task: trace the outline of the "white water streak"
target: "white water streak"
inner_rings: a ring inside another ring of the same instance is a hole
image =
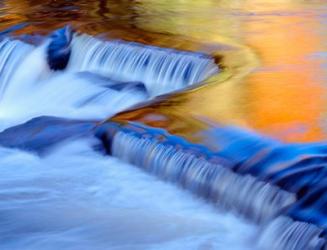
[[[213,59],[202,54],[189,52],[183,52],[170,49],[166,49],[134,43],[130,43],[119,41],[102,41],[86,35],[74,36],[72,47],[72,56],[68,68],[72,71],[88,71],[103,75],[119,81],[139,81],[144,83],[149,91],[153,96],[184,88],[191,85],[198,83],[215,74],[218,73],[218,68]]]
[[[306,222],[295,221],[285,216],[280,216],[273,220],[265,227],[263,232],[258,243],[259,249],[272,250],[310,250],[320,250],[324,244],[325,240],[318,237],[323,230],[314,225]]]
[[[0,185],[0,248],[4,250],[55,250],[59,249],[80,250],[93,250],[114,249],[118,250],[157,249],[223,249],[227,244],[229,249],[251,249],[249,239],[254,234],[254,227],[230,214],[221,214],[204,202],[196,199],[187,193],[143,173],[134,167],[120,162],[111,157],[101,155],[92,149],[92,143],[80,141],[74,143],[62,144],[41,157],[19,150],[0,148],[0,166],[1,170]],[[39,46],[33,46],[17,41],[3,41],[0,51],[0,83],[1,89],[0,110],[0,130],[38,116],[47,115],[86,119],[95,118],[105,118],[134,104],[144,101],[146,97],[134,89],[118,91],[109,88],[104,83],[105,79],[93,74],[80,74],[80,71],[94,71],[93,73],[122,72],[122,79],[129,80],[144,80],[154,94],[178,89],[186,84],[192,84],[213,73],[209,60],[182,53],[177,55],[166,56],[167,50],[139,48],[143,54],[150,56],[149,69],[143,70],[135,65],[133,73],[127,69],[131,65],[122,63],[120,57],[111,57],[113,70],[101,65],[96,66],[99,61],[88,58],[92,70],[87,67],[54,72],[47,66],[46,43]],[[136,46],[116,45],[120,51],[137,58]],[[186,73],[188,67],[194,67],[187,81],[181,82],[184,78],[180,75],[173,73],[173,66],[178,71]],[[89,55],[95,54],[84,47],[72,52]],[[105,48],[97,47],[101,51],[106,50],[110,44],[98,42]],[[152,72],[160,72],[159,77]],[[165,71],[171,72],[165,76]],[[159,151],[157,157],[162,157]]]
[[[112,154],[117,157],[125,161],[136,165],[164,179],[177,183],[183,187],[201,196],[210,200],[219,206],[229,211],[234,211],[244,216],[257,222],[261,223],[270,219],[282,209],[291,204],[296,200],[294,195],[268,183],[260,181],[249,175],[242,176],[231,171],[231,170],[219,165],[211,163],[202,158],[198,158],[190,153],[179,150],[172,146],[160,144],[160,142],[152,138],[140,138],[124,132],[117,132],[114,136],[112,144]]]
[[[147,96],[140,92],[133,89],[129,89],[118,91],[111,89],[103,83],[105,80],[95,75],[90,74],[86,76],[80,73],[63,71],[54,72],[49,69],[46,58],[46,43],[36,47],[17,41],[4,41],[0,45],[6,46],[0,49],[0,61],[2,68],[0,68],[0,85],[2,98],[0,98],[0,130],[26,121],[35,117],[44,115],[59,116],[69,118],[102,119],[109,117],[133,105],[146,100]],[[113,81],[108,80],[108,86]]]
[[[0,250],[7,250],[159,250],[178,250],[219,249],[246,250],[253,249],[249,240],[255,232],[255,228],[230,214],[222,214],[207,204],[193,197],[187,193],[144,173],[135,167],[122,162],[112,157],[100,155],[92,150],[92,142],[79,140],[65,145],[61,145],[50,153],[42,157],[18,150],[0,148],[0,168],[1,172],[0,181]]]
[[[0,101],[2,96],[3,95],[8,84],[18,66],[26,55],[33,49],[33,46],[24,43],[19,41],[6,39],[0,42]]]

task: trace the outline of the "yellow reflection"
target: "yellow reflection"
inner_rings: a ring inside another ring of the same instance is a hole
[[[311,32],[319,30],[321,25],[314,11],[307,12],[307,6],[299,1],[290,1],[286,0],[274,1],[263,0],[222,2],[212,1],[178,1],[174,3],[175,8],[171,9],[172,1],[162,1],[156,4],[150,0],[140,1],[156,14],[153,18],[154,22],[145,24],[139,23],[150,30],[157,29],[186,35],[197,39],[204,38],[210,42],[224,42],[235,45],[240,44],[239,49],[244,44],[257,54],[261,61],[260,67],[243,80],[237,77],[216,85],[210,86],[184,96],[183,103],[174,104],[174,113],[183,113],[186,117],[189,113],[195,117],[203,117],[219,122],[251,127],[261,132],[289,141],[317,141],[327,137],[321,127],[321,120],[325,110],[325,89],[322,78],[324,72],[319,61],[309,58],[313,53],[323,50],[324,39],[319,33]],[[233,71],[233,75],[243,76],[247,71],[245,65],[250,66],[254,65],[255,58],[243,47],[242,53],[229,52],[223,53],[229,61],[227,65],[233,65],[235,70],[243,67],[243,73]],[[242,12],[234,11],[241,8]],[[236,65],[235,60],[241,63]]]
[[[71,23],[81,31],[93,34],[104,33],[110,38],[119,38],[168,47],[191,50],[199,50],[221,57],[224,73],[208,80],[209,85],[180,95],[175,95],[152,107],[135,112],[135,118],[151,123],[151,113],[161,113],[167,118],[153,123],[184,134],[192,134],[198,128],[202,127],[198,122],[191,122],[192,118],[209,120],[221,123],[250,127],[260,132],[288,141],[317,141],[327,138],[326,134],[321,127],[321,120],[325,113],[326,106],[324,80],[326,74],[320,61],[309,56],[320,51],[326,51],[327,37],[318,32],[325,25],[320,22],[319,11],[324,4],[320,1],[290,0],[175,0],[140,0],[74,1],[68,4],[77,7],[54,11],[68,1],[7,0],[4,5],[10,10],[7,15],[1,17],[8,26],[19,22],[30,21],[34,24],[27,27],[20,32],[47,31],[59,27],[66,23]],[[124,117],[132,119],[133,115],[124,113]],[[181,125],[184,120],[193,125]]]
[[[314,52],[322,50],[323,38],[313,31],[319,30],[320,23],[317,17],[313,16],[310,17],[298,15],[295,16],[291,15],[282,17],[272,17],[268,18],[267,22],[249,22],[243,27],[253,35],[245,37],[246,41],[259,55],[262,61],[263,67],[261,71],[251,74],[247,79],[245,83],[249,93],[249,101],[251,109],[248,119],[250,126],[266,133],[274,135],[288,141],[317,141],[326,137],[321,128],[321,117],[325,110],[325,96],[326,90],[324,86],[322,77],[324,73],[319,61],[309,58]],[[254,33],[258,30],[270,30],[264,34]]]

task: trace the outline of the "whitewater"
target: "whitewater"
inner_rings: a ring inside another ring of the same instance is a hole
[[[254,249],[258,227],[230,212],[224,211],[183,189],[147,173],[132,164],[125,163],[115,157],[106,155],[99,149],[100,141],[91,136],[86,137],[63,140],[41,152],[32,151],[29,147],[23,149],[0,147],[0,167],[2,173],[0,177],[0,249],[7,250],[70,249],[68,250],[99,249],[131,250],[138,249]],[[133,106],[152,99],[159,95],[180,90],[199,83],[219,71],[211,58],[204,54],[179,51],[120,41],[106,41],[83,34],[71,34],[69,28],[64,28],[43,39],[38,44],[30,44],[19,38],[3,37],[0,42],[0,131],[25,123],[31,119],[43,116],[50,116],[99,122]],[[59,46],[59,55],[49,55],[53,46]],[[54,61],[59,59],[59,64],[48,63]],[[71,57],[65,63],[66,56]]]

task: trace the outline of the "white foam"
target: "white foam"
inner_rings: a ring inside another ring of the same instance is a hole
[[[161,144],[157,139],[151,138],[140,138],[131,134],[120,131],[114,135],[111,147],[113,155],[125,161],[138,166],[166,180],[172,181],[213,202],[229,211],[234,211],[258,223],[264,222],[270,219],[282,209],[296,201],[295,195],[270,184],[260,181],[249,175],[240,175],[220,165],[214,164],[209,162],[203,158],[197,157],[193,154],[170,145]]]
[[[86,141],[78,141],[59,146],[56,150],[41,158],[32,154],[17,150],[0,148],[0,191],[0,249],[7,250],[35,250],[39,249],[50,250],[65,249],[69,250],[94,249],[118,249],[122,250],[133,249],[222,249],[252,249],[250,240],[256,231],[254,227],[228,213],[221,213],[209,205],[178,188],[162,182],[132,166],[111,157],[98,154],[91,149],[92,142]]]
[[[227,246],[231,249],[252,249],[250,239],[255,231],[255,227],[228,213],[219,213],[211,206],[178,188],[162,182],[132,166],[111,157],[101,155],[92,149],[92,141],[79,141],[61,145],[41,157],[19,150],[0,148],[0,250],[55,250],[59,249],[80,250],[114,249],[118,250],[147,249],[223,249]],[[46,44],[36,47],[15,41],[6,41],[8,48],[0,50],[0,70],[5,69],[0,75],[1,96],[0,103],[0,130],[41,115],[49,115],[84,119],[109,117],[116,113],[148,98],[134,89],[118,91],[107,88],[103,78],[91,74],[86,76],[73,70],[53,72],[49,70],[46,60]],[[144,50],[144,55],[149,53],[154,66],[160,57],[174,64],[174,59],[168,59],[157,49]],[[158,94],[169,85],[172,89],[179,88],[170,82],[166,87],[151,85],[168,78],[162,75],[154,81],[148,81],[152,89],[158,88]],[[178,70],[186,70],[187,60],[194,60],[188,56],[184,59],[177,56],[180,65]],[[121,48],[118,44],[119,49],[131,52],[136,57],[135,47],[131,45]],[[191,79],[200,79],[210,71],[193,73]],[[92,54],[92,45],[89,52],[80,47],[80,53]],[[108,69],[99,67],[95,73]],[[104,43],[102,50],[107,48],[109,44]],[[202,68],[206,68],[207,62],[203,62]],[[180,77],[169,72],[176,79]],[[160,54],[156,60],[155,52]],[[90,65],[95,68],[96,62]]]
[[[315,225],[305,222],[296,221],[286,216],[279,216],[270,222],[264,229],[261,235],[257,244],[259,249],[270,250],[300,250],[298,249],[315,250],[322,249],[322,245],[324,247],[325,239],[319,237],[323,230]]]
[[[6,89],[2,88],[2,97],[0,100],[0,130],[26,121],[37,116],[46,115],[59,116],[69,118],[100,119],[104,119],[137,103],[146,100],[147,96],[140,92],[130,89],[119,91],[114,90],[103,85],[104,79],[101,79],[95,75],[89,75],[85,77],[81,74],[66,71],[54,72],[49,70],[46,59],[46,47],[47,43],[37,47],[33,47],[21,42],[13,41],[6,41],[8,48],[0,50],[0,58],[5,58],[5,55],[10,54],[10,60],[5,60],[4,73],[0,73],[0,86],[6,86]],[[26,47],[28,47],[28,54]]]
[[[72,54],[68,69],[72,71],[88,71],[103,75],[121,81],[139,81],[144,83],[151,94],[153,96],[184,88],[188,86],[196,84],[217,73],[218,73],[218,68],[213,59],[202,54],[189,52],[183,52],[170,49],[166,49],[138,44],[119,41],[103,41],[87,35],[80,35],[74,37],[72,45]]]
[[[0,42],[0,101],[2,97],[10,80],[14,75],[17,68],[23,59],[33,48],[33,46],[24,43],[19,41],[13,40],[5,39]]]

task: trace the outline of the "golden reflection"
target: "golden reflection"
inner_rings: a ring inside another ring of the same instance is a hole
[[[207,0],[200,1],[184,0],[119,0],[79,1],[29,0],[6,0],[4,6],[6,15],[0,15],[1,29],[17,23],[26,22],[30,24],[17,33],[48,32],[69,22],[78,30],[92,34],[101,34],[109,38],[117,38],[173,48],[202,51],[213,54],[224,68],[222,73],[208,80],[206,85],[199,88],[156,100],[152,106],[118,115],[115,119],[134,119],[156,126],[165,127],[172,132],[191,137],[197,131],[206,125],[199,120],[213,121],[219,124],[232,124],[252,128],[262,133],[270,135],[286,141],[316,141],[326,139],[326,133],[323,128],[323,121],[325,114],[325,83],[326,75],[323,62],[311,55],[326,50],[327,40],[321,13],[326,9],[326,5],[320,1],[290,0]],[[166,117],[159,120],[154,117]]]
[[[324,72],[320,62],[314,59],[310,59],[310,55],[322,50],[323,37],[311,32],[319,29],[320,23],[318,19],[313,15],[310,19],[300,16],[288,16],[281,19],[275,18],[271,21],[273,25],[265,23],[256,22],[248,23],[244,28],[250,31],[270,29],[265,35],[254,34],[246,38],[246,42],[259,54],[263,64],[263,69],[250,75],[245,82],[251,97],[249,101],[251,108],[251,114],[249,114],[249,122],[251,126],[264,132],[285,138],[290,141],[315,141],[320,140],[325,137],[324,133],[321,128],[321,116],[325,109],[325,95],[326,91],[323,81]]]
[[[203,36],[203,31],[208,33],[205,37],[209,42],[222,41],[221,36],[225,37],[224,41],[230,43],[230,38],[233,44],[242,43],[248,46],[257,54],[261,61],[260,67],[243,80],[233,78],[218,85],[210,86],[189,95],[186,101],[179,106],[174,105],[174,110],[178,109],[177,113],[182,113],[186,116],[203,117],[219,122],[250,127],[262,132],[287,141],[317,141],[327,138],[322,126],[322,120],[325,110],[325,89],[322,77],[325,73],[320,62],[309,57],[315,52],[322,51],[324,42],[322,34],[312,32],[319,30],[321,25],[315,11],[306,9],[304,3],[293,1],[261,1],[246,1],[243,5],[237,4],[229,7],[233,9],[237,7],[250,12],[243,12],[231,17],[225,14],[223,16],[224,24],[220,19],[210,15],[217,6],[211,1],[205,1],[202,5],[180,6],[173,10],[181,15],[174,14],[173,20],[178,19],[177,24],[171,25],[167,23],[158,27],[172,33],[181,32],[196,38]],[[209,9],[201,24],[198,17],[203,9]],[[242,65],[248,65],[254,60],[244,60],[244,52]],[[158,26],[153,23],[146,26],[151,30]],[[191,29],[202,25],[207,27],[203,30]],[[193,8],[203,7],[193,14]],[[183,26],[188,26],[190,30],[184,29]],[[251,12],[250,17],[244,18]],[[154,1],[141,1],[150,3]],[[305,13],[298,12],[302,9]],[[257,11],[254,15],[251,11]],[[236,35],[242,33],[241,37]],[[213,27],[217,28],[216,32]]]

